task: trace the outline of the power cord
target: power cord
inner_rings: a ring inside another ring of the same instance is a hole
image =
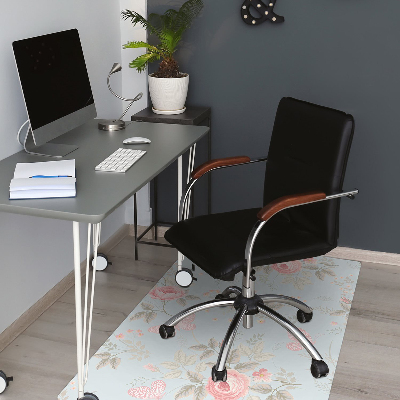
[[[20,137],[21,132],[24,127],[29,121],[29,119],[23,123],[19,130],[17,134],[17,138],[18,142],[22,145],[24,145],[23,141],[22,143]],[[28,133],[31,128],[31,125],[30,122],[27,130],[27,133],[25,134],[29,134]]]

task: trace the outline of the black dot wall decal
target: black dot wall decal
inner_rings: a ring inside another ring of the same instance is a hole
[[[267,4],[260,0],[245,0],[242,5],[241,10],[241,15],[244,22],[249,25],[258,25],[268,20],[273,23],[279,23],[284,22],[284,17],[278,15],[274,13],[274,7],[277,0],[270,0]],[[252,13],[249,11],[252,7]],[[257,17],[253,16],[257,13]]]

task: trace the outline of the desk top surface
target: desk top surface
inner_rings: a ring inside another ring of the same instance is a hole
[[[107,132],[98,130],[97,121],[93,120],[55,139],[51,143],[73,144],[80,147],[62,159],[76,159],[77,194],[76,198],[9,200],[9,185],[14,173],[16,162],[34,162],[56,160],[59,159],[30,155],[22,151],[0,161],[0,211],[5,212],[89,223],[99,223],[107,216],[190,148],[195,143],[208,133],[208,127],[130,122],[124,130],[116,132]],[[146,154],[125,173],[116,173],[95,171],[94,167],[120,147],[134,149],[147,150]],[[122,140],[135,136],[147,137],[151,140],[151,144],[130,145],[123,145]]]

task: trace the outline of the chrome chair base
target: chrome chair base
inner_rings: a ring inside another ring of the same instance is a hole
[[[225,365],[239,326],[242,322],[244,327],[248,329],[253,326],[253,316],[260,313],[276,322],[294,336],[306,350],[312,358],[311,373],[316,378],[325,377],[329,372],[329,368],[315,347],[297,327],[279,313],[267,306],[270,303],[281,303],[290,305],[298,309],[297,318],[299,322],[304,323],[311,321],[313,313],[312,309],[302,302],[296,299],[286,296],[269,294],[258,296],[246,297],[242,295],[242,291],[239,287],[231,286],[226,289],[214,299],[188,308],[182,311],[171,318],[164,324],[160,326],[160,336],[165,339],[175,336],[175,326],[185,318],[199,311],[215,307],[221,307],[232,306],[237,310],[231,322],[227,331],[218,356],[217,362],[212,369],[212,379],[215,381],[226,381],[227,374]],[[231,298],[232,293],[236,296]]]

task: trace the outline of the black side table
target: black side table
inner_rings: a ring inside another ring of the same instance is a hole
[[[205,122],[210,129],[208,135],[208,160],[211,160],[211,107],[187,107],[185,113],[174,115],[165,115],[155,114],[150,106],[137,113],[131,116],[132,121],[140,122],[163,123],[170,124],[193,125],[199,125]],[[137,203],[136,192],[134,196],[134,221],[135,243],[135,259],[138,260],[138,250],[137,245],[145,235],[148,232],[154,227],[154,238],[157,242],[158,237],[157,229],[160,224],[158,220],[157,205],[157,176],[153,181],[154,197],[153,218],[153,222],[139,237],[137,234]],[[208,174],[208,214],[211,214],[211,174]],[[168,247],[174,247],[170,245],[156,242],[140,242],[143,244]],[[192,214],[193,216],[194,204],[194,197],[192,194]]]

